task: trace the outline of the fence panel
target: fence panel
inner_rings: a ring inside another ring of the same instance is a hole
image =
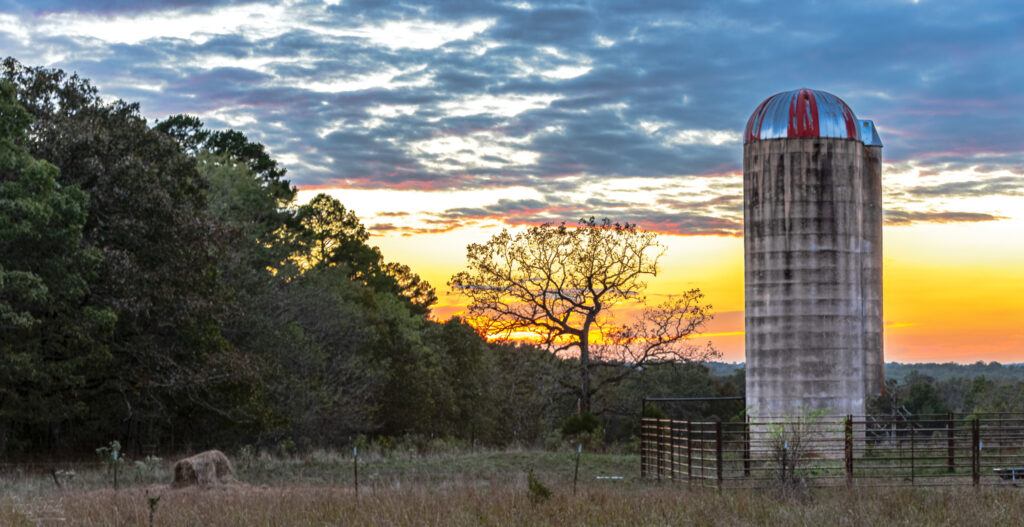
[[[813,486],[853,485],[872,486],[1015,485],[1024,478],[1024,414],[941,414],[898,418],[871,416],[816,416],[783,420],[747,420],[742,422],[694,421],[644,418],[641,424],[641,476],[689,484],[716,487],[756,487],[788,483],[798,483]]]

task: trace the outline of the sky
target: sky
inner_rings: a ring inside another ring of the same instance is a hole
[[[30,65],[57,67],[92,80],[103,96],[140,102],[143,115],[154,121],[180,112],[199,116],[210,128],[234,128],[265,144],[300,189],[299,203],[326,191],[358,214],[388,259],[405,263],[437,287],[441,299],[433,315],[442,320],[459,312],[464,300],[448,292],[448,278],[465,266],[465,245],[486,240],[501,229],[594,216],[632,222],[660,234],[667,249],[659,275],[648,282],[651,299],[699,286],[718,315],[705,334],[729,361],[743,361],[742,130],[760,101],[780,91],[806,87],[832,92],[846,101],[859,119],[873,119],[883,140],[885,354],[888,361],[1024,362],[1024,6],[1015,1],[706,2],[653,0],[564,2],[490,1],[289,1],[281,2],[158,0],[0,1],[0,53]]]

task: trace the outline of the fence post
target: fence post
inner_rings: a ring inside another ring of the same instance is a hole
[[[649,462],[647,449],[650,448],[650,430],[647,426],[647,399],[645,396],[640,404],[640,479],[647,479],[647,465]]]
[[[744,477],[750,477],[751,459],[750,436],[750,421],[749,416],[745,416],[744,427]]]
[[[641,479],[646,479],[648,438],[648,434],[647,425],[644,417],[641,415],[641,442],[640,446],[641,464]]]
[[[676,435],[675,422],[671,420],[669,422],[669,460],[668,464],[669,468],[669,477],[675,484],[676,460]]]
[[[853,471],[853,419],[852,415],[847,415],[845,422],[844,432],[845,460],[845,469],[847,482],[847,486],[852,485]]]
[[[699,478],[701,482],[701,486],[705,485],[706,478],[705,471],[706,439],[705,422],[701,420],[698,424],[698,434],[699,456],[700,474]]]
[[[915,483],[915,449],[916,445],[915,434],[913,423],[911,421],[910,426],[910,472],[911,484],[914,485]]]
[[[978,419],[976,416],[972,421],[972,479],[975,486],[979,485],[980,479],[980,428]]]
[[[646,409],[648,402],[647,397],[643,397],[642,402],[640,418],[641,422],[641,443],[640,447],[641,453],[641,479],[646,479],[647,473],[649,439],[648,428],[646,420]]]
[[[692,484],[693,475],[692,464],[692,432],[691,421],[686,421],[686,438],[687,460],[687,472],[688,482]]]
[[[954,429],[953,414],[949,413],[947,417],[947,442],[948,472],[955,472],[955,436]]]
[[[716,474],[718,487],[720,488],[723,480],[723,446],[722,421],[716,421],[715,431],[716,435]]]
[[[656,473],[657,477],[656,479],[660,481],[663,470],[662,432],[663,423],[659,419],[656,430],[655,450],[656,462]]]

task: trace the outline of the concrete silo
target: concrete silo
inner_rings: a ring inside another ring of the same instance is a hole
[[[864,414],[866,399],[883,391],[881,142],[871,121],[859,121],[842,99],[823,91],[803,89],[774,94],[759,105],[747,123],[744,144],[744,197],[746,396],[751,415],[766,418],[793,416],[805,410],[825,410],[831,414]]]

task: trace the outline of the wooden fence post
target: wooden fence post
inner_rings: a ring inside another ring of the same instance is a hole
[[[640,417],[641,421],[641,442],[640,446],[641,464],[641,479],[645,479],[647,470],[647,461],[648,431],[646,421],[646,415],[647,399],[645,396],[642,401],[641,413]]]
[[[705,426],[705,422],[698,422],[698,435],[700,474],[701,486],[704,486],[706,480],[705,471],[706,437]]]
[[[949,413],[947,417],[947,458],[948,472],[955,472],[955,437],[954,428],[953,413]]]
[[[718,488],[721,488],[723,477],[723,446],[722,421],[716,421],[715,431],[716,435],[716,475]]]
[[[656,479],[660,481],[663,469],[662,468],[663,457],[662,448],[662,424],[659,418],[656,430],[655,438],[655,446],[656,468],[655,466],[656,474]]]
[[[676,479],[675,477],[676,473],[676,427],[674,421],[670,420],[669,423],[669,477],[674,483]]]
[[[853,473],[854,468],[853,463],[853,419],[852,415],[847,415],[845,422],[844,433],[845,467],[846,478],[848,486],[852,485]]]
[[[646,479],[648,438],[648,433],[646,421],[642,416],[641,418],[641,441],[640,445],[641,467],[641,479]]]
[[[744,425],[744,476],[749,477],[751,473],[751,458],[750,435],[750,421],[749,416],[745,416]]]
[[[915,452],[916,444],[915,433],[913,423],[910,423],[910,472],[911,484],[914,485],[915,483]]]
[[[692,463],[693,459],[692,454],[692,430],[691,421],[686,421],[686,438],[687,460],[687,474],[689,483],[692,483],[693,476]]]

